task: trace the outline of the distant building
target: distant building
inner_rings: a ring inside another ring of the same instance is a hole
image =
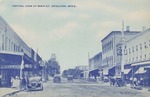
[[[138,34],[132,38],[124,42],[123,47],[124,45],[123,50],[123,55],[124,53],[122,64],[124,64],[124,72],[126,79],[133,79],[135,76],[139,81],[141,78],[144,79],[145,85],[149,85],[150,87],[150,75],[149,77],[150,73],[150,28]]]
[[[89,66],[87,65],[79,65],[81,66],[76,66],[76,69],[83,71],[82,72],[80,75],[80,77],[84,78],[85,79],[89,78],[88,77],[88,72]]]
[[[122,57],[121,44],[122,32],[120,31],[113,31],[109,33],[105,38],[101,40],[102,44],[102,63],[101,67],[102,73],[104,76],[120,76],[121,74],[121,63]],[[124,38],[127,40],[131,38],[141,32],[139,31],[130,31],[129,28],[128,26],[126,31],[124,31]]]
[[[96,76],[94,77],[100,76],[100,71],[99,73],[102,62],[102,52],[101,52],[97,54],[93,57],[89,59],[89,76]]]
[[[0,77],[1,75],[0,82],[0,86],[8,86],[10,85],[10,81],[11,77],[20,76],[18,77],[23,77],[24,75],[28,75],[33,73],[34,72],[38,65],[38,61],[42,60],[40,56],[31,48],[19,37],[16,33],[6,22],[1,16],[0,19]]]

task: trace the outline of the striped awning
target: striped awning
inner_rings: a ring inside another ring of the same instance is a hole
[[[131,69],[124,69],[124,74],[128,74],[129,73]]]
[[[144,70],[144,67],[140,67],[135,73],[136,74],[141,74],[146,72],[146,70]]]
[[[150,61],[144,61],[146,62],[141,62],[132,64],[131,66],[135,66],[139,65],[150,64]]]

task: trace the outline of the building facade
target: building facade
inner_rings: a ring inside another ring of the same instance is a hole
[[[24,76],[25,75],[27,75],[33,71],[35,71],[32,69],[37,67],[35,65],[39,64],[38,63],[38,61],[42,60],[40,56],[31,48],[19,37],[16,33],[8,24],[1,16],[0,19],[0,79],[1,81],[0,86],[8,86],[10,85],[10,81],[11,77],[19,76],[20,78]]]
[[[112,31],[112,32],[108,34],[105,38],[101,40],[102,44],[102,64],[101,69],[103,72],[101,73],[105,76],[120,76],[121,74],[121,61],[122,63],[121,59],[122,61],[121,47],[122,31]],[[129,28],[128,26],[128,28],[125,32],[124,30],[124,36],[126,40],[127,40],[131,38],[141,32],[139,31],[130,31]]]
[[[123,45],[123,52],[124,56],[123,57],[122,64],[124,64],[124,73],[126,77],[126,79],[133,79],[135,76],[138,80],[143,79],[145,80],[145,85],[149,85],[150,86],[150,57],[150,28],[138,34],[134,37],[133,38],[126,41],[125,42]]]
[[[89,59],[89,77],[93,76],[96,77],[96,76],[100,76],[100,69],[102,62],[102,52],[101,52],[97,54],[93,57]]]

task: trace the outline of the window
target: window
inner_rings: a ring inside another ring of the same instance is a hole
[[[131,52],[129,47],[129,49],[129,55]]]
[[[124,48],[126,49],[126,45]]]
[[[140,55],[140,59],[142,59],[142,55]]]
[[[140,48],[142,51],[142,44],[140,44]]]
[[[147,47],[146,42],[144,42],[144,46],[146,50]]]
[[[136,45],[136,51],[138,51],[138,45]]]
[[[2,35],[2,50],[4,50],[4,35]]]
[[[15,50],[15,43],[14,45],[14,52]]]
[[[11,51],[13,51],[13,42],[11,42]]]
[[[11,46],[10,43],[10,38],[9,40],[9,51]]]
[[[136,57],[136,62],[138,59],[138,57]]]
[[[132,47],[132,51],[134,54],[134,47]]]
[[[5,43],[5,50],[7,50],[7,44],[8,38],[6,36]]]

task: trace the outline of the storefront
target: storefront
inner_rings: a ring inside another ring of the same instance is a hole
[[[29,72],[32,72],[32,68],[33,68],[34,61],[22,52],[0,52],[0,86],[3,87],[3,86],[8,87],[11,85],[11,77],[15,78],[17,75],[20,79],[21,78],[25,75],[23,74],[29,74]],[[30,67],[26,67],[25,68],[26,64],[30,65]],[[29,68],[31,69],[28,69]]]
[[[115,66],[111,68],[108,70],[108,75],[111,76],[115,76],[115,70],[116,72],[115,67]]]
[[[10,86],[10,81],[11,77],[20,76],[20,67],[22,60],[23,53],[12,53],[8,52],[10,53],[2,52],[0,54],[0,73],[1,77],[0,81],[1,79],[0,84],[0,86]]]
[[[150,73],[150,61],[144,61],[146,62],[135,63],[137,64],[132,64],[133,76],[133,77],[137,78],[137,79],[139,82],[142,78],[144,82],[143,85],[146,86],[150,86],[150,75],[149,77]]]
[[[100,71],[99,69],[95,69],[89,72],[89,76],[94,76],[96,80],[96,77],[100,76],[99,70]]]

